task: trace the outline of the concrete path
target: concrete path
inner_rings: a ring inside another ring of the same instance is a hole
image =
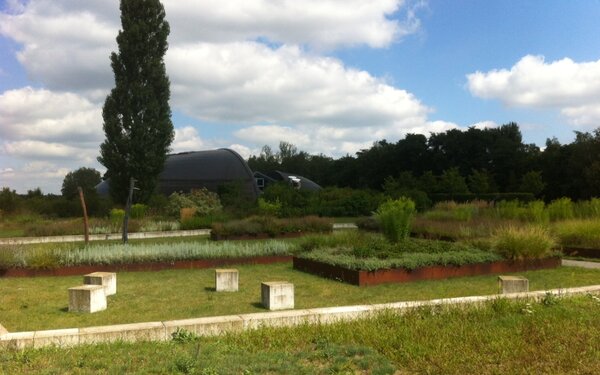
[[[600,269],[600,262],[581,261],[564,259],[562,261],[562,266],[578,267],[594,269]]]
[[[64,236],[32,237],[16,237],[0,239],[0,245],[17,244],[53,243],[60,242],[84,242],[84,235],[66,235]],[[147,232],[129,233],[127,237],[130,239],[161,238],[166,237],[180,237],[206,235],[210,235],[210,229],[200,229],[198,230],[183,230],[177,231]],[[93,234],[89,236],[90,241],[115,240],[120,240],[122,235],[121,233],[114,233],[110,234]]]
[[[84,235],[66,235],[64,236],[30,237],[22,237],[0,238],[0,245],[17,244],[54,243],[61,242],[84,242]],[[128,239],[162,238],[171,237],[184,237],[191,236],[210,235],[211,229],[200,229],[196,230],[163,231],[149,232],[128,233]],[[122,233],[113,233],[111,234],[94,234],[90,235],[90,241],[115,240],[121,240]],[[357,229],[356,225],[352,223],[333,223],[333,230],[346,229]]]

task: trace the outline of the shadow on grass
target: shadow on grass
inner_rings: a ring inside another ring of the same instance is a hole
[[[253,305],[251,306],[262,309],[266,311],[268,311],[262,304],[261,302],[254,302],[250,304]]]
[[[205,287],[204,290],[208,292],[216,292],[216,288],[214,287]]]

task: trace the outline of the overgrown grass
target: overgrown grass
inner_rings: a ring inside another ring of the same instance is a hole
[[[368,287],[359,287],[293,270],[290,262],[270,265],[245,265],[233,266],[239,270],[239,291],[234,293],[214,293],[214,269],[192,270],[168,270],[156,272],[120,272],[117,276],[118,291],[116,295],[108,297],[108,309],[94,314],[67,313],[68,299],[67,288],[82,284],[82,276],[59,277],[9,278],[0,279],[0,321],[10,332],[21,331],[64,328],[151,321],[158,321],[208,316],[240,314],[265,311],[260,305],[260,282],[274,280],[287,280],[295,285],[295,308],[300,309],[319,307],[353,305],[476,295],[494,294],[498,292],[497,276],[492,275],[395,284],[386,284]],[[555,269],[517,273],[528,279],[532,290],[600,284],[600,270],[565,267]]]
[[[547,229],[540,226],[531,225],[527,226],[511,226],[500,229],[492,238],[492,247],[498,253],[509,259],[516,259],[539,258],[545,257],[551,255],[553,250],[556,245],[556,242]]]
[[[117,343],[79,346],[67,349],[48,348],[19,351],[0,351],[0,371],[7,374],[44,372],[49,373],[190,373],[205,374],[228,373],[245,374],[268,373],[319,374],[344,373],[396,374],[415,373],[465,374],[534,374],[600,373],[600,336],[591,328],[600,326],[599,302],[597,297],[579,296],[557,300],[553,303],[499,300],[478,306],[415,309],[401,316],[391,312],[383,312],[371,318],[328,325],[306,325],[282,328],[267,328],[216,337],[195,337],[191,334],[184,339],[167,342]]]
[[[600,220],[569,220],[559,222],[552,225],[551,230],[557,237],[561,245],[567,247],[575,247],[600,249]]]
[[[123,244],[98,244],[70,249],[64,249],[59,245],[52,248],[44,247],[30,247],[8,246],[1,250],[0,268],[15,267],[46,268],[54,268],[60,266],[89,265],[100,265],[149,262],[165,262],[183,260],[246,257],[291,254],[297,248],[294,244],[282,241],[256,242],[235,242],[225,241],[220,243],[208,242],[177,242],[133,245]]]

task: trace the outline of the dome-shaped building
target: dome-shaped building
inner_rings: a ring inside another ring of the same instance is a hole
[[[164,168],[158,179],[158,192],[168,196],[174,192],[182,192],[187,193],[193,189],[206,188],[210,191],[217,192],[220,186],[235,183],[240,185],[241,193],[253,199],[257,199],[259,192],[252,172],[243,158],[234,150],[223,148],[215,150],[187,152],[169,155],[166,160]],[[96,187],[99,194],[108,195],[109,181],[105,180]]]

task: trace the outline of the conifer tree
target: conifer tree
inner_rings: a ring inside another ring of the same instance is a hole
[[[165,17],[164,7],[159,0],[121,0],[120,4],[122,28],[117,35],[118,53],[113,52],[110,57],[115,79],[115,86],[107,97],[103,109],[103,127],[106,137],[100,148],[99,162],[107,168],[105,177],[110,178],[110,194],[116,202],[124,202],[127,197],[130,178],[134,178],[139,189],[136,193],[136,200],[146,202],[155,190],[158,177],[163,168],[174,134],[169,103],[170,93],[170,83],[166,73],[164,57],[168,47],[167,39],[170,29]]]

